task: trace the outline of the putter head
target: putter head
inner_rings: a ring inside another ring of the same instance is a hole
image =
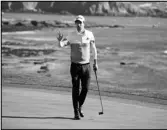
[[[102,115],[103,113],[104,112],[99,112],[99,115]]]

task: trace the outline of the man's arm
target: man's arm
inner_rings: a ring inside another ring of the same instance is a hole
[[[91,43],[91,45],[93,52],[93,56],[94,60],[93,69],[96,70],[98,69],[97,60],[97,51],[96,47],[95,42],[93,39],[90,43]]]
[[[59,47],[63,47],[69,45],[70,43],[67,39],[66,37],[65,39],[62,33],[59,32],[61,31],[59,31],[57,39],[58,41]]]
[[[66,38],[60,41],[59,42],[59,47],[63,47],[69,45],[70,43]]]

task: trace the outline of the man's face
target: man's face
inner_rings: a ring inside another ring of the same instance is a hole
[[[76,20],[75,23],[76,26],[78,31],[80,31],[84,29],[84,23],[78,20]]]

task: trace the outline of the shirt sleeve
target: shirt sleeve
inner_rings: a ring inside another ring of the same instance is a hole
[[[68,39],[66,38],[62,41],[64,42],[64,46],[66,46],[70,45],[70,43]]]
[[[59,45],[60,43],[60,47],[62,47],[70,45],[70,43],[66,38],[61,41],[60,41]]]
[[[94,42],[95,40],[95,38],[92,32],[91,31],[91,35],[90,40]]]

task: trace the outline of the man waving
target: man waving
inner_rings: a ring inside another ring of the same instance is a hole
[[[76,17],[75,22],[76,27],[76,31],[71,32],[70,36],[68,38],[64,38],[60,31],[57,38],[59,42],[59,47],[70,46],[71,48],[71,66],[70,70],[72,81],[72,96],[74,112],[74,119],[78,120],[81,118],[79,117],[84,117],[83,110],[82,112],[82,107],[86,98],[90,83],[91,74],[90,59],[90,49],[94,50],[93,51],[94,60],[93,69],[96,70],[98,69],[97,60],[97,50],[95,44],[95,40],[94,36],[92,32],[84,28],[85,18],[81,15],[80,15]],[[79,91],[80,85],[80,81],[81,83],[81,91]]]

